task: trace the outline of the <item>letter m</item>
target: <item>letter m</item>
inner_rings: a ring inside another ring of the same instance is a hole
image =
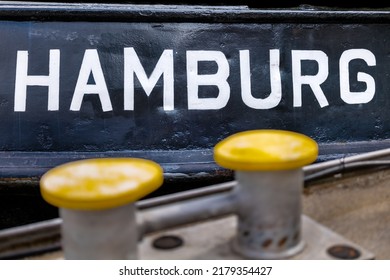
[[[162,74],[163,77],[163,107],[165,111],[174,110],[174,79],[173,56],[173,50],[164,50],[153,71],[149,78],[148,77],[134,49],[135,48],[124,48],[124,110],[134,110],[134,74],[136,75],[147,96],[149,96]]]

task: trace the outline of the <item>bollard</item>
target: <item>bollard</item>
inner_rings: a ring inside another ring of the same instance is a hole
[[[304,242],[301,237],[301,197],[303,185],[303,166],[313,162],[318,156],[318,147],[316,142],[307,136],[293,132],[278,130],[253,130],[235,134],[223,140],[216,145],[214,151],[214,157],[216,162],[223,167],[235,170],[235,175],[237,182],[236,192],[238,204],[238,227],[236,237],[233,243],[233,250],[245,258],[262,259],[283,259],[288,258],[300,252],[304,247]]]
[[[58,207],[63,221],[61,230],[62,236],[62,245],[65,259],[138,259],[137,251],[138,233],[135,217],[134,202],[158,188],[163,183],[163,173],[161,168],[158,164],[148,160],[132,158],[102,158],[82,160],[64,164],[50,170],[42,176],[40,183],[42,197],[49,203]]]

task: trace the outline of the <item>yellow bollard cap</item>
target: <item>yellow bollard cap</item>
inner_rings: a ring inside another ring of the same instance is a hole
[[[314,140],[302,134],[281,130],[254,130],[237,133],[228,137],[217,144],[214,149],[214,160],[221,166],[229,169],[245,171],[269,171],[293,169],[298,168],[311,163],[315,161],[318,155],[318,145]]]
[[[163,172],[161,167],[156,163],[149,160],[133,158],[101,158],[83,160],[67,163],[54,168],[43,175],[40,181],[41,194],[46,201],[51,204],[61,208],[65,208],[83,210],[99,210],[117,207],[133,202],[145,196],[155,190],[163,184]]]

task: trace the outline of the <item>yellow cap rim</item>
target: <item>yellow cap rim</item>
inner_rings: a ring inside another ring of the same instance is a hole
[[[251,171],[270,171],[294,169],[302,167],[315,161],[318,155],[318,146],[316,142],[308,136],[295,132],[283,130],[252,130],[237,133],[226,138],[218,143],[214,148],[214,160],[222,167],[234,170]]]
[[[42,196],[47,202],[57,207],[64,208],[82,210],[99,210],[118,207],[136,201],[152,192],[161,186],[163,182],[163,172],[161,166],[150,160],[134,158],[98,158],[75,161],[58,166],[50,170],[43,175],[40,181],[40,188]]]

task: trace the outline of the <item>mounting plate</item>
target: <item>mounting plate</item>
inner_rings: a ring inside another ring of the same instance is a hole
[[[224,259],[241,259],[243,258],[232,251],[231,246],[236,230],[236,220],[235,216],[229,216],[223,218],[194,224],[174,229],[159,232],[151,234],[145,237],[140,245],[140,259],[213,259],[217,260]],[[338,248],[354,249],[353,252],[359,252],[354,259],[375,259],[374,254],[317,222],[303,214],[302,219],[303,230],[302,235],[305,242],[305,246],[302,252],[290,259],[312,260],[339,259],[328,254],[328,249],[338,245]],[[183,246],[172,249],[157,249],[153,247],[153,243],[156,238],[167,235],[180,237],[183,241]],[[348,258],[348,251],[343,255]]]

